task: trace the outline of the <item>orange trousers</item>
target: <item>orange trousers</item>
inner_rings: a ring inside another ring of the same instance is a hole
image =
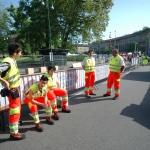
[[[52,109],[54,113],[54,115],[58,115],[58,110],[57,105],[56,96],[53,92],[52,90],[48,90],[47,95],[47,96],[50,101],[52,108]]]
[[[8,97],[9,102],[9,106],[8,113],[9,114],[8,119],[9,125],[10,133],[15,134],[13,133],[18,133],[18,123],[20,119],[21,104],[20,97],[13,99],[11,95],[11,93]],[[19,107],[19,111],[14,112],[16,111],[14,111],[12,115],[10,112],[10,110],[14,109],[18,109]],[[18,92],[21,92],[19,90],[18,88]]]
[[[110,72],[108,76],[107,83],[107,94],[111,95],[112,87],[114,84],[115,96],[115,97],[119,97],[120,95],[120,87],[121,73],[117,73],[113,72],[110,71]]]
[[[55,89],[51,89],[50,92],[49,97],[50,99],[56,96],[58,96],[62,97],[62,107],[65,111],[68,107],[68,94],[67,90],[64,89],[54,88]]]
[[[8,96],[9,104],[9,108],[8,113],[12,107],[13,108],[17,108],[19,105],[21,111],[21,104],[20,97],[15,99],[14,98],[13,100],[11,95]],[[20,113],[18,114],[9,115],[11,114],[9,112],[8,120],[9,123],[14,123],[19,121],[20,119]],[[20,92],[19,89],[18,92]]]
[[[94,85],[95,79],[95,72],[88,72],[90,73],[85,73],[85,93],[86,95],[94,93],[93,92]]]
[[[31,99],[27,98],[26,97],[24,101],[27,105],[28,103],[29,108],[31,113],[35,113],[38,112],[38,108],[37,104],[33,104],[31,101]],[[44,97],[39,97],[35,99],[36,101],[44,104]],[[51,107],[50,101],[47,101],[48,108],[49,107]]]

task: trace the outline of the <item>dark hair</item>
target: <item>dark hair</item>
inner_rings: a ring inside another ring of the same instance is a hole
[[[20,44],[16,43],[12,43],[8,45],[8,52],[11,57],[14,53],[18,53],[17,54],[21,51],[22,51],[22,46]]]
[[[40,79],[40,81],[43,80],[44,81],[48,81],[48,77],[44,75],[42,75]]]
[[[94,52],[91,48],[88,52],[89,55],[90,52]]]
[[[47,70],[50,71],[51,69],[55,69],[53,70],[56,71],[56,67],[54,66],[48,66]]]

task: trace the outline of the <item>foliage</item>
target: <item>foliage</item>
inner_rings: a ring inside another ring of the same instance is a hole
[[[17,35],[17,41],[23,45],[26,52],[30,51],[31,54],[38,50],[41,46],[45,47],[49,47],[50,42],[50,38],[48,22],[48,10],[50,10],[50,18],[51,43],[51,47],[57,47],[61,45],[62,48],[68,48],[74,41],[74,37],[82,37],[82,42],[90,42],[95,39],[101,39],[102,32],[105,31],[107,24],[108,26],[109,17],[108,15],[113,4],[112,0],[102,0],[96,1],[92,0],[88,0],[84,3],[79,0],[66,0],[52,1],[55,8],[54,10],[48,9],[48,5],[42,6],[40,0],[20,0],[18,8],[14,8],[12,4],[8,10],[10,14],[14,21],[15,32]],[[51,0],[44,0],[45,4],[48,1],[51,6]],[[25,48],[28,47],[28,51],[27,48]]]
[[[2,4],[0,2],[0,53],[4,55],[7,51],[7,46],[10,41],[10,32],[11,24],[11,20],[6,10]]]
[[[139,43],[134,42],[134,43],[129,44],[127,50],[127,52],[132,52],[139,51]]]
[[[67,61],[79,61],[79,62],[83,61],[83,60],[85,56],[86,55],[79,54],[81,55],[73,56],[69,56],[67,57]]]

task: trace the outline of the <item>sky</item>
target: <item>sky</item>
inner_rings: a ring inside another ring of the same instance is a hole
[[[143,29],[143,27],[150,27],[150,0],[113,0],[114,4],[109,14],[110,20],[105,32],[103,32],[103,40],[109,39],[109,35],[111,35],[111,38],[113,38],[123,36],[125,35],[134,33],[135,31],[139,31]],[[9,6],[11,3],[15,6],[16,6],[20,5],[18,3],[19,0],[0,0],[0,1]],[[111,34],[110,33],[111,31]]]

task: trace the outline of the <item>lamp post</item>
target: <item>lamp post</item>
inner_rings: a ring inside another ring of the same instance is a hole
[[[47,7],[48,13],[48,22],[49,36],[49,42],[50,56],[50,61],[53,61],[53,57],[52,48],[51,35],[51,30],[50,17],[50,11],[49,4],[49,0],[46,0]],[[44,1],[42,0],[42,5],[45,5]],[[54,8],[52,4],[51,8],[53,11]]]
[[[115,39],[114,44],[114,48],[116,48],[116,29],[115,31]]]

